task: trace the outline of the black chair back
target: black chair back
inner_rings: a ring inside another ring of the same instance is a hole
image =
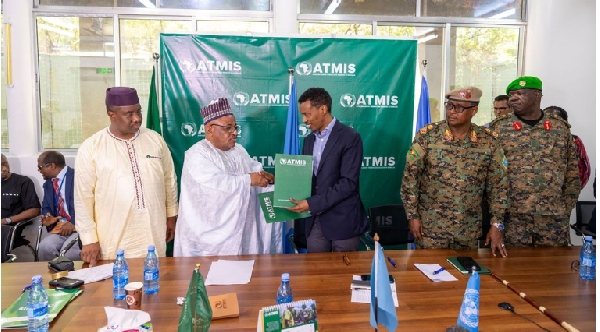
[[[11,250],[10,240],[14,231],[14,227],[5,225],[1,225],[1,241],[2,239],[0,257],[1,263],[8,261],[10,257],[9,254]]]
[[[595,224],[594,227],[588,227],[588,224],[592,218],[595,214],[596,202],[594,201],[578,201],[576,204],[576,223],[571,225],[571,228],[575,230],[576,234],[579,236],[590,235],[595,238]],[[590,229],[594,229],[593,233]],[[595,223],[595,217],[594,220]]]
[[[372,237],[376,232],[379,237],[379,241],[382,246],[391,245],[398,245],[410,243],[414,243],[414,238],[409,228],[409,225],[405,210],[402,205],[399,204],[395,205],[386,205],[371,207],[369,210],[371,230],[369,232]]]

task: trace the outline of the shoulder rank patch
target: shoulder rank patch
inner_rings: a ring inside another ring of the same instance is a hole
[[[428,130],[432,130],[433,129],[433,125],[432,124],[428,124],[427,127]]]
[[[449,142],[452,141],[453,141],[454,137],[452,133],[449,129],[446,129],[444,135],[445,140]]]
[[[491,133],[494,138],[498,138],[499,137],[498,133],[497,133],[494,131],[491,132]]]
[[[477,143],[478,142],[478,138],[476,133],[473,129],[470,134],[470,141],[474,143]]]
[[[546,120],[543,125],[545,130],[549,131],[551,129],[551,125],[550,121]]]
[[[428,130],[427,131],[427,127],[424,127],[420,129],[420,133],[422,134],[426,134]]]
[[[486,128],[484,129],[486,133],[490,134],[491,132],[492,131],[488,128]]]
[[[518,131],[522,129],[522,126],[520,122],[519,121],[515,121],[514,123],[513,121],[513,127],[516,128],[514,129]]]

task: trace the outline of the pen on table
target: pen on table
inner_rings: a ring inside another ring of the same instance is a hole
[[[343,260],[347,267],[348,266],[351,264],[349,258],[346,254],[343,254]]]
[[[445,270],[445,268],[441,267],[441,268],[433,272],[434,275],[436,275]]]
[[[388,255],[387,259],[394,268],[397,268],[397,265]]]

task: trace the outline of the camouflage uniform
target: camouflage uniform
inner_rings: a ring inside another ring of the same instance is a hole
[[[402,199],[408,219],[421,219],[424,240],[415,242],[418,248],[430,248],[477,249],[477,238],[481,236],[482,211],[481,207],[483,191],[488,192],[493,222],[502,223],[508,205],[507,198],[508,181],[506,175],[505,158],[501,149],[496,146],[496,140],[489,129],[472,124],[468,135],[461,141],[454,137],[445,120],[423,127],[415,137],[412,146],[408,152],[401,192]]]
[[[569,221],[570,213],[577,201],[580,190],[576,149],[571,136],[569,124],[557,115],[544,115],[542,119],[533,127],[521,121],[512,113],[500,117],[491,123],[490,128],[500,135],[498,141],[505,153],[508,162],[509,194],[510,204],[509,213],[505,225],[506,229],[505,242],[510,246],[566,246],[569,242]]]

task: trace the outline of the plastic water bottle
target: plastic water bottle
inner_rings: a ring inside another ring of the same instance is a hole
[[[148,252],[144,262],[144,283],[143,288],[145,294],[156,294],[159,290],[159,263],[158,258],[155,252],[155,245],[148,245]]]
[[[113,296],[115,300],[123,300],[126,296],[126,292],[124,288],[129,282],[129,272],[128,265],[125,259],[123,249],[117,249],[117,257],[113,267]]]
[[[281,277],[282,280],[281,284],[278,289],[277,293],[277,297],[276,299],[278,304],[283,303],[289,303],[293,302],[293,298],[292,289],[289,283],[289,273],[283,273]]]
[[[579,272],[582,279],[590,280],[594,280],[596,276],[596,260],[595,249],[592,243],[592,236],[585,236],[585,241],[582,247],[580,257],[580,263]]]
[[[32,286],[28,295],[27,305],[28,325],[28,332],[45,332],[49,330],[48,313],[48,296],[44,287],[42,284],[42,278],[39,274],[32,278]]]

